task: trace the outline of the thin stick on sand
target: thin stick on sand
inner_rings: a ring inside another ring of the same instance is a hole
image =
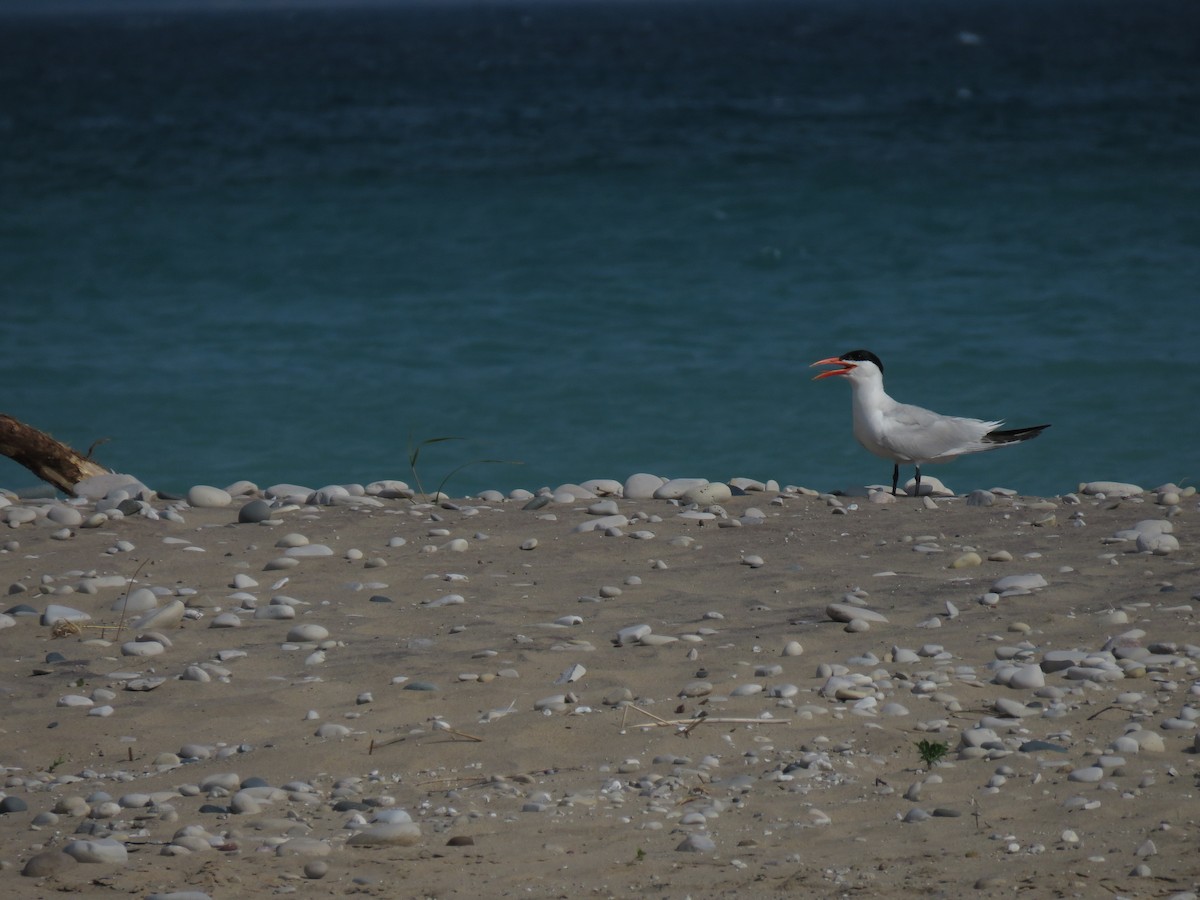
[[[443,731],[455,736],[477,742],[483,742],[483,738],[466,733],[451,727],[448,723],[441,719],[434,719],[432,724],[433,730]]]
[[[455,729],[442,719],[433,719],[431,728],[436,731],[440,731],[475,742],[483,742],[484,738]],[[368,755],[372,755],[375,749],[381,748],[389,745],[407,740],[411,735],[406,734],[382,739],[371,739],[368,750]]]
[[[369,744],[368,755],[372,755],[375,749],[384,747],[389,745],[407,740],[408,735],[401,735],[385,739],[372,739]]]
[[[687,736],[701,723],[718,724],[745,724],[752,725],[787,724],[787,720],[779,719],[763,719],[747,717],[721,717],[701,715],[685,719],[663,719],[636,705],[629,706],[656,721],[646,723],[638,723],[634,727],[645,729],[665,727],[674,727],[678,729],[678,733]]]

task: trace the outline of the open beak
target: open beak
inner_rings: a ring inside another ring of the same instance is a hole
[[[818,380],[832,376],[847,375],[855,368],[854,364],[845,361],[837,357],[830,357],[812,363],[810,367],[825,365],[839,366],[840,368],[822,372],[814,377],[813,380]]]

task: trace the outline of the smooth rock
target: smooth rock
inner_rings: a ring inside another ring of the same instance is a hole
[[[306,863],[303,868],[303,872],[306,878],[313,880],[318,880],[328,875],[329,867],[328,863],[323,860],[313,860]]]
[[[857,620],[878,623],[889,623],[887,617],[876,611],[843,603],[833,603],[826,606],[825,613],[832,621],[848,623]]]
[[[306,623],[296,625],[289,629],[286,639],[288,642],[305,643],[323,641],[329,638],[329,632],[325,627],[314,623]]]
[[[300,546],[288,547],[284,552],[285,558],[298,559],[333,556],[334,552],[328,545],[319,544],[307,544]]]
[[[685,490],[679,498],[681,502],[688,505],[693,504],[703,507],[724,503],[732,498],[732,491],[728,485],[718,482],[711,482]],[[667,487],[663,485],[659,490],[663,490]]]
[[[689,490],[709,485],[708,479],[693,477],[673,478],[660,485],[654,492],[653,499],[679,499]]]
[[[10,795],[0,799],[0,814],[7,814],[15,812],[23,812],[28,810],[28,805],[21,797]]]
[[[710,853],[715,853],[717,849],[716,845],[712,838],[705,834],[695,833],[687,836],[675,849],[679,852]]]
[[[332,845],[326,840],[303,837],[289,838],[275,848],[275,856],[280,857],[289,857],[296,856],[300,857],[317,858],[326,857],[332,854],[333,850]]]
[[[154,591],[144,587],[139,587],[129,592],[113,603],[111,609],[118,612],[123,611],[129,614],[143,614],[150,610],[156,609],[158,604],[158,598]]]
[[[43,878],[60,874],[78,865],[78,860],[73,856],[61,850],[48,850],[35,855],[28,860],[20,872],[24,877]]]
[[[186,498],[189,505],[196,508],[222,508],[231,504],[232,496],[223,489],[207,485],[197,485],[190,488],[187,492]]]
[[[89,621],[92,617],[86,612],[59,604],[48,604],[40,620],[42,625],[49,626],[60,620],[71,622],[80,622]]]
[[[242,506],[238,515],[238,522],[244,524],[255,524],[270,520],[273,513],[272,505],[264,499],[254,499]]]
[[[621,528],[629,524],[629,520],[622,514],[617,515],[593,517],[578,524],[571,530],[576,533],[586,533],[596,531],[606,531],[611,528]]]
[[[47,509],[46,514],[47,519],[52,522],[70,527],[77,527],[81,525],[83,521],[83,517],[79,510],[74,507],[61,504],[54,504]]]
[[[76,496],[93,501],[101,500],[118,491],[124,491],[127,497],[151,495],[152,491],[136,478],[128,474],[107,473],[78,481],[74,486]]]
[[[1142,552],[1147,552],[1157,555],[1168,555],[1178,550],[1180,546],[1178,539],[1172,534],[1165,533],[1151,535],[1139,534],[1136,543],[1137,549]]]
[[[997,580],[991,587],[991,592],[1002,596],[1008,593],[1026,593],[1047,587],[1048,583],[1041,574],[1031,573],[1005,576]]]
[[[644,473],[639,473],[630,476],[626,480],[623,487],[622,494],[626,499],[639,500],[648,500],[653,498],[655,493],[666,481],[662,478],[655,475]]]
[[[1106,497],[1121,499],[1132,497],[1144,493],[1144,489],[1134,484],[1109,481],[1095,481],[1079,484],[1079,493],[1090,495],[1102,494]]]
[[[421,830],[417,824],[410,822],[398,822],[373,825],[352,835],[347,842],[348,845],[369,847],[378,846],[410,846],[419,842],[421,838]]]
[[[647,624],[637,624],[620,629],[616,634],[615,643],[619,646],[637,642],[642,638],[648,635],[652,632],[651,626]]]
[[[94,863],[124,865],[128,859],[128,854],[124,843],[118,840],[110,838],[88,840],[71,840],[63,848],[63,852],[71,856],[81,863]]]

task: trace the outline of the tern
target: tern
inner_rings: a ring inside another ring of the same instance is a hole
[[[853,433],[860,444],[876,455],[893,461],[892,494],[897,495],[900,463],[915,465],[915,495],[920,494],[921,464],[951,461],[961,455],[991,450],[1032,439],[1047,428],[1048,424],[1022,428],[1002,430],[1003,421],[990,421],[942,415],[921,407],[898,402],[884,391],[883,364],[873,352],[861,349],[813,362],[812,366],[832,365],[840,367],[815,375],[814,380],[835,376],[846,376],[852,388]]]

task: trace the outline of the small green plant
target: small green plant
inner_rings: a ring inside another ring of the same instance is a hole
[[[949,744],[942,742],[935,742],[927,740],[922,740],[916,744],[919,756],[926,767],[931,768],[935,766],[946,756],[949,751]]]
[[[56,769],[67,761],[67,758],[63,755],[59,755],[47,766],[46,771],[49,773],[53,773]]]
[[[635,859],[640,862],[645,859],[646,853],[643,849],[639,847],[636,852]]]
[[[461,437],[449,436],[426,439],[416,444],[409,442],[409,464],[418,493],[422,495],[426,493],[417,470],[417,463],[422,449],[427,445],[449,441],[465,440]],[[466,462],[453,469],[442,479],[435,493],[440,495],[451,477],[469,466],[481,464],[491,464],[522,465],[522,461],[493,459],[479,459]]]

